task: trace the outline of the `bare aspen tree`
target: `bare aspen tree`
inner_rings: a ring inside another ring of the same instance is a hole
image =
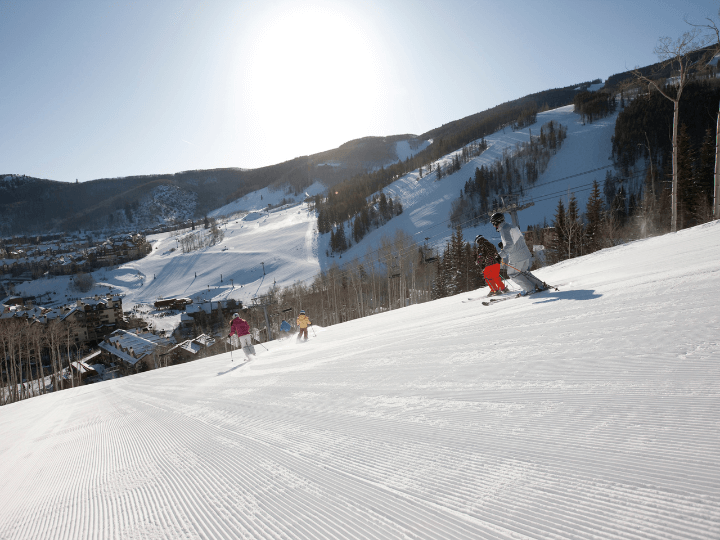
[[[72,359],[71,350],[71,346],[75,345],[77,350],[75,339],[75,335],[78,330],[78,324],[74,321],[65,321],[63,329],[63,337],[66,347],[66,352],[67,366],[71,380],[72,387],[77,386],[74,373],[70,365]]]
[[[46,390],[45,387],[44,372],[42,360],[42,353],[44,346],[43,340],[45,325],[38,322],[33,324],[29,327],[29,331],[33,349],[34,351],[36,382],[34,384],[39,395],[44,394]]]
[[[661,37],[654,51],[662,61],[661,67],[671,67],[675,74],[671,79],[669,86],[664,80],[660,82],[641,73],[639,69],[632,70],[637,82],[641,81],[653,87],[664,97],[673,103],[672,154],[671,228],[672,233],[677,231],[678,209],[678,149],[679,105],[684,88],[692,79],[694,75],[704,69],[708,61],[717,51],[717,46],[699,55],[693,54],[708,46],[713,40],[713,36],[707,33],[707,28],[713,28],[717,39],[717,28],[713,22],[712,26],[696,25],[691,29],[675,40],[669,37]]]
[[[10,363],[10,355],[7,325],[3,324],[0,328],[0,354],[2,354],[2,377],[1,381],[2,391],[0,398],[3,405],[11,402],[11,386]]]
[[[8,339],[8,348],[10,360],[10,376],[11,402],[18,401],[21,399],[21,388],[20,384],[22,379],[21,374],[21,368],[18,364],[20,359],[18,346],[20,335],[20,326],[17,321],[13,320],[6,323],[6,327]]]
[[[60,359],[59,348],[63,332],[60,321],[56,319],[48,323],[47,334],[48,346],[50,350],[52,373],[53,389],[57,391],[62,389],[62,385],[60,375]]]

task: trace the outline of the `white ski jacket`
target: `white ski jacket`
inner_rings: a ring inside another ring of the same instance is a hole
[[[501,257],[506,260],[510,265],[516,262],[527,260],[533,257],[525,242],[524,237],[519,228],[513,226],[506,222],[503,222],[498,230],[499,230],[503,247],[500,253]]]

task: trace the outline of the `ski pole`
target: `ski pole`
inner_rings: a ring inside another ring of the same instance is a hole
[[[253,339],[259,344],[267,351],[268,350],[263,344],[253,337],[251,335],[251,339]]]
[[[310,325],[314,335],[316,338],[316,334],[313,327],[311,326],[313,325]]]

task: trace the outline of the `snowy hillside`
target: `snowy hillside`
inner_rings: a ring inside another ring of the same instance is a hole
[[[720,538],[720,313],[720,221],[699,227],[606,250],[538,271],[538,275],[561,290],[488,306],[451,297],[310,332],[310,342],[276,341],[257,347],[258,357],[245,366],[229,353],[186,364],[35,398],[0,408],[0,533],[2,540],[47,538],[70,539],[286,538],[701,539]],[[272,216],[255,229],[272,228]]]
[[[542,224],[544,219],[551,223],[559,199],[566,196],[566,190],[576,193],[580,208],[584,210],[590,190],[582,186],[596,180],[602,184],[606,170],[554,182],[559,179],[611,165],[611,142],[617,113],[589,124],[583,124],[579,115],[573,112],[573,105],[537,114],[537,123],[515,132],[508,128],[486,137],[488,149],[462,166],[460,170],[438,181],[435,172],[420,178],[418,171],[405,175],[383,190],[387,195],[402,202],[404,213],[370,234],[359,244],[351,249],[343,258],[361,257],[369,244],[376,244],[382,235],[392,236],[398,228],[413,236],[421,244],[426,236],[430,245],[442,247],[451,235],[449,217],[453,200],[457,199],[467,180],[474,177],[475,169],[483,165],[489,166],[503,157],[503,151],[515,149],[515,145],[529,141],[531,131],[538,137],[541,126],[552,120],[568,128],[567,137],[561,149],[551,158],[547,170],[536,180],[536,187],[526,190],[526,200],[537,200],[536,205],[519,213],[520,224],[524,229],[529,225]],[[500,238],[490,224],[465,228],[463,232],[466,241],[472,241],[479,232],[489,238]],[[444,167],[452,160],[452,153],[439,160]]]
[[[569,106],[538,114],[536,124],[519,131],[508,130],[485,137],[489,148],[481,155],[472,159],[458,171],[437,181],[435,172],[420,178],[417,171],[404,175],[385,189],[385,193],[402,202],[405,212],[369,234],[340,258],[327,256],[330,234],[319,236],[316,231],[315,218],[306,205],[261,212],[285,199],[300,201],[325,189],[318,182],[299,195],[266,189],[254,192],[215,211],[212,216],[231,216],[251,210],[258,211],[245,217],[237,217],[221,225],[226,237],[221,244],[190,253],[181,253],[174,232],[149,237],[153,245],[153,255],[114,269],[101,270],[93,273],[98,284],[89,294],[112,292],[125,294],[124,305],[151,303],[161,297],[185,296],[215,300],[233,298],[247,302],[253,295],[262,294],[275,283],[283,288],[299,280],[310,282],[320,270],[364,256],[368,250],[376,249],[383,236],[392,237],[398,229],[404,230],[421,245],[427,236],[429,245],[442,247],[452,233],[448,223],[451,204],[478,166],[491,164],[503,155],[503,151],[529,139],[530,129],[537,136],[542,125],[552,120],[568,127],[567,139],[532,189],[527,190],[528,197],[537,201],[535,206],[518,214],[522,226],[551,221],[559,198],[568,190],[604,178],[604,169],[594,174],[578,176],[559,182],[546,183],[582,172],[608,166],[616,114],[585,126]],[[55,290],[57,299],[76,296],[67,290],[68,278],[53,278],[25,283],[17,287],[17,294],[37,296]],[[471,240],[480,232],[497,242],[499,235],[488,225],[464,229],[465,240]],[[171,318],[155,321],[156,328],[170,329],[180,321]],[[589,190],[576,190],[580,208],[584,209]],[[410,146],[398,143],[397,154],[410,151]],[[453,158],[449,155],[440,160],[446,163]]]
[[[231,215],[242,212],[265,209],[269,206],[274,207],[279,205],[284,201],[289,204],[298,203],[303,201],[308,197],[316,195],[325,191],[326,187],[321,182],[314,182],[312,185],[305,189],[302,193],[295,195],[292,189],[282,190],[272,190],[269,188],[265,188],[255,191],[224,206],[210,213],[209,216],[214,217]]]

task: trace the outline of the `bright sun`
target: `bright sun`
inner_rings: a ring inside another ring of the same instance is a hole
[[[250,97],[253,114],[263,117],[255,119],[287,131],[289,135],[301,133],[320,144],[351,128],[365,135],[373,134],[374,121],[382,112],[382,98],[379,84],[382,71],[372,35],[365,30],[370,26],[357,15],[335,10],[332,3],[314,6],[288,6],[284,9],[275,8],[264,19],[264,24],[254,32],[249,72],[244,74],[245,86],[244,95]]]

